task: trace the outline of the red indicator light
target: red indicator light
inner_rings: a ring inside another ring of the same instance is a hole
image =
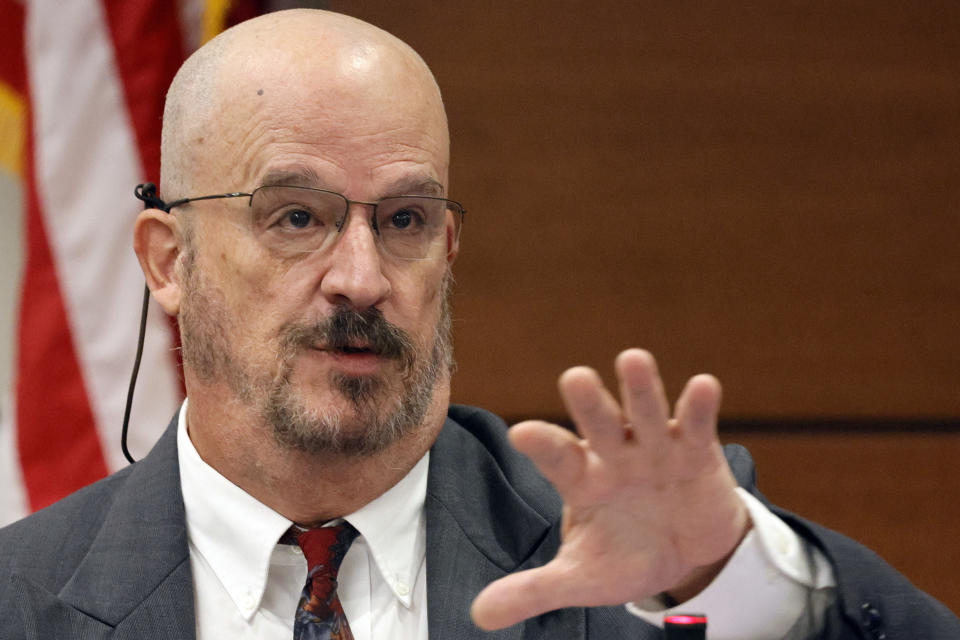
[[[700,615],[671,615],[665,617],[664,620],[665,624],[688,625],[701,624],[705,625],[707,622],[706,616]]]
[[[667,640],[706,640],[707,616],[699,613],[677,613],[679,614],[668,615],[664,617],[664,626],[665,636]]]

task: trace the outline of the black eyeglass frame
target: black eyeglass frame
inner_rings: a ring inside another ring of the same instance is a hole
[[[155,207],[169,213],[171,209],[193,202],[218,199],[224,199],[244,197],[248,197],[248,207],[252,205],[254,195],[261,189],[275,187],[287,187],[335,195],[345,202],[344,215],[338,224],[338,231],[346,219],[351,205],[362,205],[372,207],[374,214],[372,218],[374,230],[379,234],[379,230],[376,224],[376,209],[381,203],[391,200],[403,198],[419,198],[445,202],[448,208],[460,217],[458,229],[461,227],[467,211],[460,202],[443,197],[418,194],[407,194],[387,197],[375,202],[351,200],[342,194],[331,190],[295,185],[263,185],[250,192],[232,192],[228,193],[184,198],[167,203],[156,195],[156,187],[150,183],[138,185],[135,194],[148,205],[160,205]],[[153,187],[152,194],[141,196],[149,187]]]

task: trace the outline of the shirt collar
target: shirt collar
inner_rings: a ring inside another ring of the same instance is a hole
[[[186,421],[187,403],[185,399],[179,415],[177,440],[180,471],[188,534],[191,543],[209,565],[243,617],[250,619],[257,607],[249,608],[250,595],[259,604],[266,586],[271,556],[280,537],[294,523],[258,501],[219,473],[199,456],[188,435]],[[426,453],[404,478],[379,497],[345,518],[358,530],[365,541],[381,577],[405,607],[411,607],[415,583],[425,557],[425,522],[424,513],[429,453]]]
[[[418,462],[405,477],[383,494],[346,518],[360,533],[368,544],[371,555],[383,579],[403,605],[408,608],[412,606],[412,597],[420,568],[424,561],[426,540],[424,511],[429,457],[429,451]]]
[[[182,490],[185,508],[188,537],[196,551],[203,557],[242,615],[248,620],[256,609],[265,589],[271,555],[281,535],[291,526],[292,522],[252,497],[202,460],[189,437],[186,424],[187,404],[185,399],[179,415],[177,441]],[[252,596],[256,604],[249,601]]]

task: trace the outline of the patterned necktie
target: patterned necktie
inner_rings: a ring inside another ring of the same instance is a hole
[[[294,640],[354,640],[337,593],[337,575],[341,562],[358,533],[348,522],[340,525],[306,530],[297,534],[297,540],[307,560],[308,575],[296,612],[294,631]]]

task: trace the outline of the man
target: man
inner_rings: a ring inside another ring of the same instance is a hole
[[[952,637],[960,632],[954,616],[856,544],[786,514],[777,519],[757,498],[749,458],[742,449],[722,450],[715,435],[720,385],[709,375],[690,380],[671,418],[653,360],[645,351],[627,350],[616,361],[619,401],[588,368],[572,368],[560,379],[560,390],[580,437],[543,422],[527,422],[506,432],[496,418],[477,409],[448,406],[452,362],[447,301],[451,266],[457,254],[462,207],[447,199],[449,145],[445,114],[437,86],[422,60],[400,40],[357,20],[326,12],[294,11],[263,16],[224,33],[187,60],[171,87],[164,117],[161,191],[167,206],[144,211],[136,223],[135,248],[155,300],[181,324],[187,402],[147,459],[0,532],[0,638],[311,638],[657,638],[663,610],[673,605],[707,609],[713,637]],[[317,564],[310,559],[316,532],[331,534],[336,553]],[[318,601],[319,565],[331,588]]]

